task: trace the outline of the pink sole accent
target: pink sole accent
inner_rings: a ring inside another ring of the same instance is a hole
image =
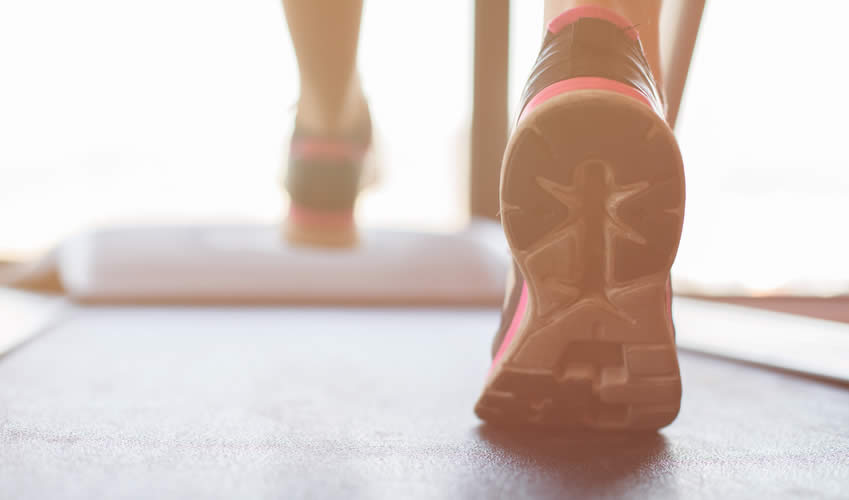
[[[623,16],[611,10],[602,7],[592,6],[581,6],[564,12],[552,20],[548,26],[548,30],[553,33],[557,33],[566,26],[573,23],[583,18],[594,18],[603,20],[611,23],[623,29],[625,34],[635,40],[639,40],[639,34],[635,27],[635,24]]]
[[[532,98],[523,110],[519,118],[519,122],[532,110],[537,106],[546,101],[554,97],[571,91],[582,90],[602,90],[614,92],[633,98],[652,108],[657,112],[657,108],[652,106],[649,98],[634,88],[621,82],[598,77],[578,77],[560,81],[544,88]]]
[[[493,360],[490,371],[491,371],[502,357],[515,336],[518,330],[527,308],[528,296],[528,291],[527,284],[523,283],[520,299],[508,330]]]
[[[359,161],[366,152],[366,148],[357,144],[310,138],[304,138],[302,139],[295,139],[290,146],[290,153],[299,158],[309,158]]]
[[[317,226],[328,229],[345,229],[353,226],[354,222],[353,212],[349,211],[331,212],[317,211],[294,204],[290,205],[288,218],[298,225]]]
[[[667,315],[671,324],[672,320],[672,295],[671,280],[671,276],[667,278],[666,287],[666,307]]]

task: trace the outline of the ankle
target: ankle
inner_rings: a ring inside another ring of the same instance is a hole
[[[631,21],[640,29],[657,24],[656,22],[659,18],[662,0],[642,0],[638,1],[630,0],[546,0],[544,12],[546,25],[567,11],[584,8],[601,9],[614,13]]]
[[[301,94],[297,105],[296,128],[308,134],[329,137],[346,137],[363,134],[363,128],[370,125],[369,111],[366,99],[358,84],[334,102],[328,99],[305,90]]]

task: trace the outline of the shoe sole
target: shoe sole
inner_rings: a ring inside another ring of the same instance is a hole
[[[284,236],[291,246],[300,246],[336,248],[351,248],[357,246],[359,242],[359,234],[352,215],[339,217],[339,214],[315,213],[310,213],[309,209],[300,209],[296,211],[290,206],[290,212],[283,225]]]
[[[359,242],[359,234],[355,227],[350,228],[335,230],[316,229],[303,226],[287,221],[284,228],[284,233],[286,241],[292,246],[315,247],[346,249],[358,246]]]
[[[551,427],[587,427],[597,429],[657,429],[674,421],[680,408],[681,382],[667,295],[669,271],[676,255],[683,221],[684,180],[682,159],[672,131],[655,112],[635,99],[614,92],[599,90],[576,90],[544,101],[521,120],[506,149],[501,178],[501,217],[507,240],[527,287],[527,308],[513,340],[493,366],[475,412],[484,420],[502,423]]]

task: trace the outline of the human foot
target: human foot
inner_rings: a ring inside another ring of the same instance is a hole
[[[362,184],[365,157],[371,143],[371,123],[367,113],[362,123],[352,132],[344,134],[318,134],[310,132],[296,126],[290,142],[289,160],[284,186],[290,197],[290,205],[285,227],[287,239],[294,244],[341,247],[353,246],[357,241],[357,233],[354,218],[354,209]]]
[[[670,306],[669,272],[675,257],[682,228],[684,201],[683,165],[675,138],[664,120],[660,95],[632,23],[608,10],[578,7],[553,19],[522,99],[522,111],[505,152],[500,191],[502,222],[514,261],[500,328],[493,346],[493,363],[475,411],[482,419],[496,423],[554,427],[586,427],[602,429],[656,429],[673,422],[680,408],[681,387]]]

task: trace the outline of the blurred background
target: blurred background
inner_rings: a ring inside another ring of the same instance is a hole
[[[41,0],[0,4],[0,258],[34,258],[69,234],[102,223],[278,221],[285,206],[277,181],[298,93],[295,61],[280,4],[274,0],[248,1],[151,0],[141,3],[100,0]],[[673,275],[677,290],[692,293],[829,295],[849,292],[849,159],[843,150],[849,99],[843,90],[849,70],[835,59],[835,49],[843,45],[843,22],[849,4],[814,0],[794,10],[766,0],[744,2],[708,1],[679,120],[678,134],[687,169],[688,197],[683,240]],[[472,82],[473,3],[442,0],[416,4],[386,0],[366,1],[359,65],[375,121],[383,183],[363,198],[357,212],[364,225],[449,232],[467,224],[467,171]],[[519,95],[542,34],[542,2],[514,1],[511,16],[511,109]],[[404,96],[396,83],[415,76],[418,86],[414,100]],[[415,15],[416,23],[392,22]]]

